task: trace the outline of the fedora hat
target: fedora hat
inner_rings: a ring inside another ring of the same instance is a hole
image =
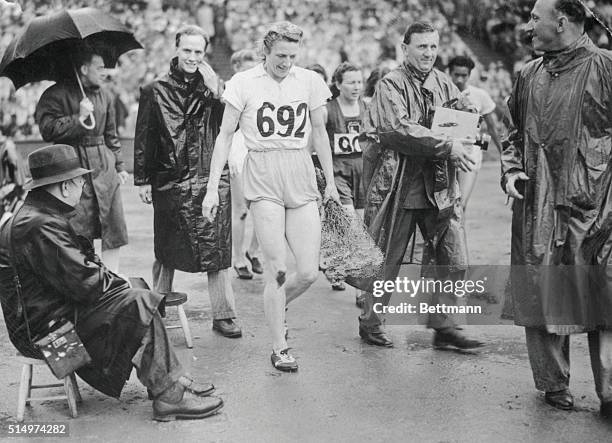
[[[48,185],[61,182],[92,172],[92,170],[82,168],[79,159],[75,150],[72,146],[63,144],[57,144],[39,148],[28,155],[28,164],[30,172],[32,178],[29,182],[25,183],[24,188],[29,190]]]

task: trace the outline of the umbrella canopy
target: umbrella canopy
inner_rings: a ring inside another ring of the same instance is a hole
[[[58,81],[73,74],[73,55],[86,44],[94,48],[104,59],[106,68],[114,67],[120,55],[130,50],[143,48],[131,32],[117,19],[95,8],[83,8],[72,10],[65,10],[33,19],[16,35],[7,48],[0,63],[0,76],[5,76],[11,79],[16,89],[28,83],[44,80]]]

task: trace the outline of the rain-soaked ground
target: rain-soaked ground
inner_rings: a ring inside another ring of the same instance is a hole
[[[180,330],[169,332],[180,356],[196,379],[213,382],[226,403],[220,414],[204,420],[158,423],[151,420],[151,404],[146,398],[146,392],[133,375],[119,400],[108,398],[80,383],[83,399],[77,419],[67,419],[67,406],[59,401],[37,404],[26,411],[26,422],[68,422],[72,441],[166,441],[281,442],[285,441],[544,442],[612,442],[612,427],[598,417],[599,404],[595,394],[584,335],[572,338],[572,389],[577,401],[575,411],[565,412],[548,407],[533,386],[522,329],[508,324],[489,326],[468,326],[464,332],[489,344],[476,354],[435,351],[430,347],[432,333],[421,326],[387,326],[396,346],[390,350],[364,345],[357,335],[357,309],[354,305],[354,291],[332,292],[323,276],[289,308],[290,345],[300,364],[299,373],[285,374],[274,370],[269,362],[270,346],[263,317],[261,295],[263,282],[260,276],[251,281],[233,280],[237,308],[244,335],[241,339],[226,339],[211,331],[210,307],[204,275],[177,273],[176,288],[191,296],[186,308],[194,338],[194,350],[186,349]],[[499,188],[497,163],[485,163],[466,217],[472,263],[508,264],[510,211]],[[152,260],[152,209],[138,201],[137,189],[124,185],[123,192],[131,244],[125,249],[122,267],[125,274],[149,277]],[[20,368],[13,358],[14,352],[3,326],[0,330],[0,378],[5,381],[0,389],[0,426],[4,434],[14,422]],[[38,370],[35,380],[53,380],[44,367]]]

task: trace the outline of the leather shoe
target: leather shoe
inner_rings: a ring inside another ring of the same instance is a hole
[[[379,325],[374,327],[365,327],[360,324],[359,329],[359,334],[362,339],[367,343],[373,345],[384,347],[393,347],[393,342]]]
[[[574,403],[574,399],[572,395],[567,388],[563,390],[550,392],[546,392],[544,397],[546,403],[558,409],[565,410],[569,410],[573,409]]]
[[[249,253],[247,251],[245,255],[249,262],[250,260],[252,272],[258,274],[262,274],[263,272],[263,267],[261,263],[257,257],[251,257]]]
[[[212,323],[212,329],[218,332],[225,337],[230,338],[237,338],[242,336],[242,332],[240,328],[234,323],[233,319],[214,319]]]
[[[600,408],[600,413],[603,419],[612,420],[612,401],[607,401],[609,402],[602,402]]]
[[[169,421],[183,419],[199,419],[207,417],[214,414],[224,406],[223,399],[216,397],[200,397],[188,391],[184,391],[182,400],[177,403],[171,403],[163,401],[159,399],[154,400],[153,405],[153,419],[157,421]]]
[[[234,266],[234,270],[235,270],[237,274],[239,279],[252,279],[253,275],[249,270],[247,266],[240,267]]]
[[[468,339],[455,328],[447,328],[435,331],[433,342],[433,347],[436,349],[443,349],[454,348],[463,350],[468,349],[472,349],[480,347],[484,345],[482,342],[476,340]]]
[[[212,394],[215,390],[214,385],[209,383],[200,383],[193,380],[185,376],[180,376],[177,382],[185,388],[185,389],[198,396],[204,397]],[[154,400],[153,394],[151,390],[147,388],[148,400]]]
[[[185,376],[181,376],[178,381],[185,389],[198,396],[202,397],[211,395],[215,390],[215,386],[210,383],[200,383],[192,379]]]

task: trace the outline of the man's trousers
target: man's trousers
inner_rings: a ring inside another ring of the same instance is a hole
[[[535,383],[536,389],[546,392],[560,391],[569,387],[570,373],[569,346],[570,335],[560,335],[548,333],[545,329],[526,327],[526,340],[529,358]],[[602,402],[612,402],[612,331],[594,331],[588,333],[588,343],[592,369],[595,381],[595,387],[597,395]]]
[[[463,278],[463,272],[450,272],[455,268],[467,265],[467,249],[460,202],[456,203],[452,215],[441,218],[438,209],[399,209],[396,219],[391,231],[382,272],[379,280],[395,280],[399,273],[407,247],[418,226],[425,243],[423,263],[438,266],[438,270],[447,269],[449,273],[443,278]],[[379,315],[374,312],[373,307],[374,303],[382,303],[385,307],[389,303],[392,293],[385,292],[380,298],[374,298],[372,292],[365,292],[365,301],[362,315],[360,317],[361,326],[367,328],[374,328],[382,323]],[[427,326],[436,330],[455,327],[454,320],[445,313],[429,314]],[[430,304],[434,305],[441,301],[438,294],[433,294]],[[444,304],[455,304],[455,300],[445,296]]]
[[[228,269],[222,269],[224,270],[207,272],[208,284],[208,290],[211,303],[212,317],[216,320],[236,318],[235,309],[235,304],[230,275]],[[172,292],[174,274],[175,270],[162,265],[159,261],[155,260],[153,267],[153,284],[156,291],[162,293]]]

